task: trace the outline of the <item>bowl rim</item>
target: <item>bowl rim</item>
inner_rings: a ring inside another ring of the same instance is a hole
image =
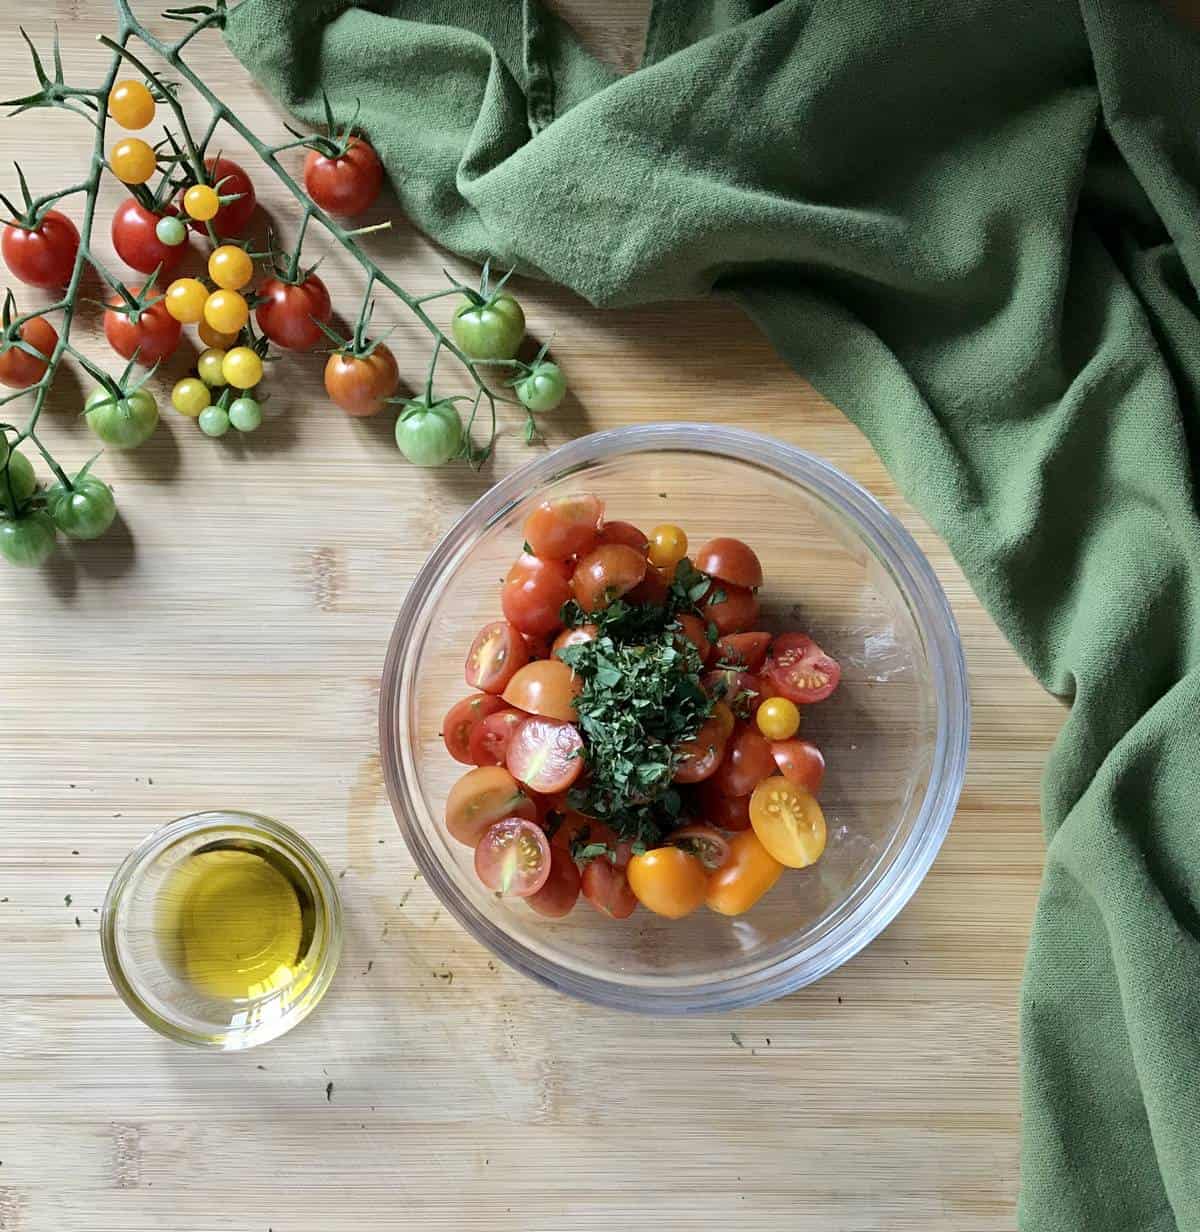
[[[909,532],[875,497],[827,461],[778,439],[741,429],[694,422],[628,426],[580,437],[523,466],[493,485],[456,521],[413,578],[396,619],[385,660],[380,693],[380,751],[388,795],[403,838],[420,871],[446,909],[473,936],[507,964],[548,987],[605,1007],[663,1016],[707,1013],[764,1003],[808,985],[848,961],[881,933],[915,893],[942,845],[957,806],[965,774],[970,730],[970,707],[965,658],[954,615],[935,571]],[[630,454],[665,452],[710,454],[753,464],[806,488],[851,523],[878,560],[888,569],[909,605],[928,660],[937,719],[928,783],[911,831],[894,860],[865,895],[817,943],[756,970],[685,987],[657,988],[573,971],[515,941],[459,894],[414,817],[414,802],[404,775],[397,723],[405,648],[419,623],[426,593],[469,540],[483,533],[537,488],[565,477],[588,464]]]

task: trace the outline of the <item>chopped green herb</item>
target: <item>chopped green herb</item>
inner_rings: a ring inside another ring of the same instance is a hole
[[[709,621],[706,626],[706,638],[710,644],[716,644],[719,640],[719,630],[714,622]]]

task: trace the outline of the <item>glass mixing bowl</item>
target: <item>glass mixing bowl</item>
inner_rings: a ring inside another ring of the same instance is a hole
[[[944,839],[960,793],[967,755],[969,712],[965,665],[954,619],[933,570],[903,526],[863,489],[822,460],[765,436],[704,424],[677,423],[620,429],[578,439],[507,477],[483,496],[444,538],[414,581],[398,616],[383,672],[380,746],[390,798],[407,846],[438,898],[466,929],[509,965],[557,989],[611,1007],[657,1014],[708,1012],[766,1001],[806,985],[846,962],[884,928],[916,890]],[[683,526],[694,545],[721,534],[749,541],[763,562],[763,627],[806,630],[844,666],[840,688],[828,701],[806,709],[800,734],[821,746],[828,766],[820,798],[828,823],[828,849],[810,869],[789,871],[748,914],[730,919],[702,909],[677,922],[640,910],[623,923],[604,917],[583,900],[564,920],[543,919],[520,900],[495,897],[474,876],[471,850],[449,837],[441,821],[447,791],[466,768],[449,757],[439,736],[443,715],[467,691],[462,668],[472,637],[483,624],[500,618],[499,583],[521,548],[523,519],[544,498],[579,492],[600,494],[610,516],[647,529],[667,521]]]

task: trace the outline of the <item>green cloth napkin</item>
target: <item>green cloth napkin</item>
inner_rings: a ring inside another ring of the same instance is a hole
[[[1021,1226],[1039,1232],[1200,1231],[1200,541],[1193,487],[1200,363],[1200,33],[1156,0],[657,0],[641,70],[622,78],[587,55],[566,26],[528,0],[382,0],[356,7],[317,0],[246,0],[229,15],[228,43],[253,74],[300,116],[318,122],[322,85],[344,112],[361,97],[363,126],[381,152],[406,213],[437,240],[468,256],[543,274],[604,305],[720,292],[737,298],[791,363],[867,433],[905,493],[946,539],[991,613],[1047,688],[1073,702],[1043,785],[1048,854],[1022,1002],[1024,1129]]]

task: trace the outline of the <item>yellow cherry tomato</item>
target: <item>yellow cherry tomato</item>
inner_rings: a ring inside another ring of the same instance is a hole
[[[223,289],[212,292],[208,297],[204,306],[204,319],[213,328],[224,333],[233,333],[241,330],[245,325],[250,314],[245,298],[237,291]]]
[[[237,291],[249,283],[253,275],[253,262],[245,250],[233,244],[224,244],[214,250],[208,259],[208,270],[210,278],[220,288]]]
[[[767,851],[753,830],[744,830],[728,837],[730,853],[723,865],[708,876],[705,903],[711,910],[727,916],[740,915],[756,904],[774,885],[782,874],[784,866]]]
[[[695,856],[677,847],[664,847],[651,850],[631,858],[625,872],[629,885],[635,896],[648,910],[671,919],[683,918],[706,901],[707,879],[703,863]]]
[[[650,536],[647,557],[651,565],[661,570],[668,571],[673,575],[674,568],[687,553],[688,543],[686,534],[681,527],[671,524],[664,524],[655,527]]]
[[[227,352],[222,363],[222,372],[225,383],[235,388],[243,390],[253,388],[261,381],[263,374],[263,360],[251,347],[239,346]]]
[[[810,793],[782,776],[774,776],[761,781],[754,790],[750,802],[750,817],[753,830],[767,851],[784,866],[802,868],[813,864],[823,853],[826,843],[826,824],[820,805]]]
[[[228,332],[228,333],[213,329],[206,320],[201,319],[199,323],[198,334],[205,347],[226,350],[235,344],[238,338],[239,331]]]
[[[152,148],[144,141],[139,138],[125,138],[115,144],[110,152],[109,165],[118,179],[127,184],[133,185],[144,184],[154,175],[157,163],[156,156]]]
[[[185,192],[183,203],[185,212],[192,218],[201,221],[208,221],[215,217],[220,207],[219,196],[215,189],[207,185],[194,185]]]
[[[209,293],[205,285],[195,278],[186,277],[174,280],[167,288],[164,298],[165,307],[170,316],[183,324],[194,324],[202,320],[204,307]]]
[[[207,387],[218,387],[225,384],[223,369],[226,351],[216,348],[210,348],[202,353],[197,360],[197,369],[200,379]]]
[[[758,707],[755,717],[757,727],[764,737],[772,741],[782,741],[790,739],[796,734],[800,725],[800,713],[798,707],[791,701],[782,697],[772,697],[764,700]]]
[[[211,394],[206,382],[196,378],[184,378],[176,383],[171,394],[172,404],[177,411],[190,418],[197,418],[211,403]]]
[[[136,130],[144,128],[153,120],[156,110],[155,101],[150,91],[142,82],[134,80],[121,80],[114,85],[108,97],[108,113],[116,123],[127,129]]]

